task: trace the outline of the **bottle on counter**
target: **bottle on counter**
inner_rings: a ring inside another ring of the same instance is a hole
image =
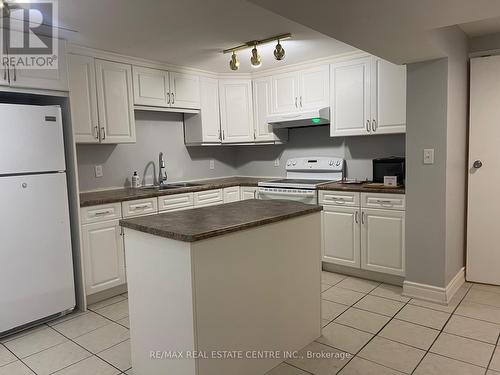
[[[132,178],[132,188],[139,188],[140,186],[140,178],[137,172],[138,171],[134,171]]]

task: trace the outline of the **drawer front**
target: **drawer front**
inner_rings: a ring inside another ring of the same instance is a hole
[[[193,208],[193,193],[181,193],[183,194],[178,194],[162,196],[158,197],[158,207],[159,211],[169,211],[182,209]]]
[[[123,217],[127,218],[128,217],[138,216],[156,213],[158,210],[158,200],[155,196],[155,198],[151,198],[122,202],[122,207]]]
[[[405,210],[405,194],[396,194],[374,193],[361,193],[361,204],[363,208],[368,208],[390,209],[395,210]]]
[[[223,199],[224,203],[226,203],[235,202],[240,200],[240,189],[239,185],[234,187],[223,188]]]
[[[223,203],[223,194],[222,189],[214,189],[216,190],[211,190],[196,192],[194,194],[194,206],[196,207],[212,205]]]
[[[115,204],[101,205],[86,207],[81,208],[81,220],[82,224],[85,224],[99,222],[117,219],[121,219],[122,215],[121,207],[121,203],[113,203]]]
[[[319,195],[319,204],[323,204],[343,206],[348,207],[359,207],[360,203],[360,192],[332,191],[320,190]]]

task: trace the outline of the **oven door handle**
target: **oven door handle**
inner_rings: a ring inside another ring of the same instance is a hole
[[[282,191],[272,191],[259,189],[259,194],[264,195],[272,195],[291,196],[311,197],[314,197],[316,192],[315,191],[311,191],[306,193],[301,193]]]

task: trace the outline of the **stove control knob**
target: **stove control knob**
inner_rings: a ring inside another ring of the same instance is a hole
[[[286,165],[289,166],[291,165],[291,161],[288,161]]]
[[[330,160],[329,163],[330,166],[333,166],[334,165],[334,161],[332,160]]]
[[[337,160],[335,164],[338,168],[341,164],[341,161],[339,160]]]
[[[292,162],[293,167],[294,166],[298,163],[294,160],[293,162]]]

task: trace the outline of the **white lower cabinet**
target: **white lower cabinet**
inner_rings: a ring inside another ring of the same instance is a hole
[[[227,203],[239,201],[240,199],[240,187],[238,186],[234,186],[232,187],[224,188],[223,191],[223,203]]]
[[[208,190],[196,192],[194,194],[194,207],[202,207],[216,205],[223,203],[223,193],[222,189],[214,189],[212,190]]]
[[[319,201],[324,207],[322,215],[322,243],[323,261],[336,264],[401,276],[405,276],[405,197],[401,194],[349,193],[343,192],[321,191]],[[350,206],[346,206],[345,199],[338,200],[344,196],[349,198]]]
[[[119,220],[113,220],[83,225],[82,227],[83,249],[86,285],[86,294],[89,295],[127,283],[126,282],[124,252],[124,245],[121,228],[119,225]]]
[[[258,188],[257,187],[247,186],[242,186],[244,187],[240,187],[240,200],[257,199],[258,192]]]

